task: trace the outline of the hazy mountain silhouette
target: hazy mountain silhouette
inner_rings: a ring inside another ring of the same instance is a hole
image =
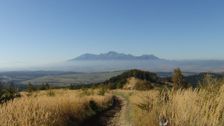
[[[153,55],[148,55],[136,56],[129,54],[119,53],[112,51],[111,51],[107,53],[98,54],[100,55],[94,54],[84,54],[78,57],[71,60],[69,61],[84,60],[158,60],[159,58]]]
[[[111,52],[99,54],[84,54],[75,58],[57,64],[49,65],[37,68],[33,68],[30,70],[39,70],[60,71],[64,71],[85,72],[99,72],[114,71],[127,70],[134,69],[147,70],[155,72],[169,72],[173,71],[173,69],[178,67],[182,69],[183,71],[188,72],[223,72],[224,70],[224,60],[173,60],[163,59],[153,55],[148,55],[136,56],[129,54],[120,53],[111,51]]]
[[[157,71],[169,72],[173,70],[174,68],[179,67],[184,71],[191,72],[208,72],[206,71],[215,72],[220,72],[224,71],[224,60],[172,60],[162,59],[158,57],[153,55],[149,55],[135,56],[131,54],[118,53],[118,52],[111,51],[107,53],[97,54],[84,54],[68,61],[64,64],[57,68],[60,68],[64,70],[71,70],[84,72],[109,71],[120,70],[137,69],[155,71],[159,72]]]

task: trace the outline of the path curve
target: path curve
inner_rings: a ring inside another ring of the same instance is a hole
[[[113,107],[111,107],[103,112],[102,112],[87,120],[81,125],[84,126],[117,126],[115,121],[113,121],[117,114],[120,113],[120,112],[122,108],[122,104],[123,100],[120,98],[116,96],[115,97],[114,102],[112,106]]]

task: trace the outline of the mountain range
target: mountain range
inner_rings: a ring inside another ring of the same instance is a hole
[[[163,59],[154,55],[150,54],[151,55],[145,55],[137,56],[129,54],[119,53],[111,51],[111,52],[99,54],[84,54],[77,57],[57,64],[39,67],[40,68],[33,68],[28,71],[18,71],[6,72],[0,73],[0,78],[3,82],[12,81],[18,84],[31,82],[35,84],[41,84],[44,82],[49,82],[52,84],[68,84],[72,82],[79,84],[83,84],[93,82],[98,82],[118,74],[124,71],[132,69],[137,69],[147,71],[160,73],[160,77],[166,77],[171,75],[173,70],[178,67],[185,73],[185,75],[190,75],[202,72],[224,72],[224,60],[173,60]],[[199,77],[191,76],[189,77],[193,84],[194,83],[201,78],[201,74]]]
[[[224,60],[174,60],[164,59],[156,56],[152,54],[147,54],[139,56],[136,56],[131,54],[117,53],[119,52],[110,51],[110,52],[98,54],[93,54],[87,53],[71,59],[55,64],[51,64],[39,67],[26,69],[22,69],[22,70],[43,71],[62,71],[81,72],[85,72],[89,73],[94,72],[120,71],[134,69],[138,69],[147,71],[158,72],[172,72],[173,70],[174,69],[178,67],[182,69],[182,71],[187,72],[198,72],[196,73],[205,72],[224,72]]]
[[[89,54],[89,53],[81,55],[75,58],[69,60],[57,66],[52,70],[63,70],[67,71],[86,72],[95,72],[116,71],[123,70],[136,69],[147,70],[157,72],[169,72],[173,71],[173,69],[178,67],[182,69],[183,71],[188,72],[223,72],[224,70],[224,60],[173,60],[163,59],[151,54],[147,54],[139,56],[135,56],[130,54],[119,53],[117,52],[111,51],[107,53],[97,54]]]
[[[112,51],[111,51],[107,53],[98,54],[100,55],[94,54],[88,54],[90,53],[84,54],[69,61],[85,60],[159,60],[159,58],[153,55],[146,55],[136,56],[129,54],[119,53]]]

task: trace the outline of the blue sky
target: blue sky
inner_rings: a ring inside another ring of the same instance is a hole
[[[24,65],[32,65],[45,64],[63,61],[77,56],[84,53],[98,53],[107,52],[112,50],[117,52],[130,53],[135,55],[148,54],[154,54],[159,57],[169,59],[224,59],[224,6],[224,1],[214,0],[0,0],[0,67],[8,67]]]

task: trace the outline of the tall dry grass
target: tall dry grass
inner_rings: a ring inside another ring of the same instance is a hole
[[[111,95],[99,96],[100,95],[84,96],[80,91],[60,90],[55,90],[50,93],[55,95],[49,95],[48,91],[34,93],[30,96],[25,95],[21,98],[16,99],[0,106],[0,125],[3,126],[56,126],[77,125],[85,119],[97,113],[91,108],[90,104],[89,104],[91,100],[95,102],[97,106],[101,109],[105,109],[110,105],[111,101]]]
[[[169,122],[169,126],[224,126],[224,85],[223,81],[218,81],[219,85],[222,85],[218,88],[211,88],[214,84],[211,83],[211,87],[207,87],[198,89],[191,89],[172,91],[165,91],[161,92],[157,90],[154,90],[145,92],[141,92],[135,91],[134,94],[136,94],[129,97],[131,106],[131,110],[130,115],[132,115],[132,124],[135,126],[158,126],[161,119],[165,119]]]

